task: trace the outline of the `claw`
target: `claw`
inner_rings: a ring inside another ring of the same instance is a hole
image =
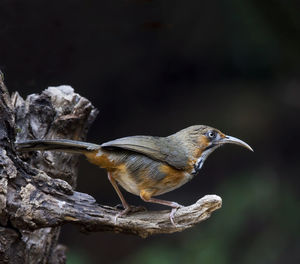
[[[120,216],[124,216],[126,215],[130,212],[135,212],[144,211],[148,210],[144,207],[142,206],[129,206],[127,207],[117,214],[116,214],[114,218],[114,222],[115,226],[117,224],[117,220]]]
[[[121,216],[127,215],[131,210],[131,207],[128,207],[126,208],[119,213],[115,215],[114,219],[114,223],[116,226],[117,222],[117,219]]]
[[[169,217],[171,222],[173,226],[177,228],[178,227],[175,223],[174,221],[174,217],[176,212],[179,208],[183,207],[182,205],[178,204],[176,204],[176,207],[173,207],[170,213]]]

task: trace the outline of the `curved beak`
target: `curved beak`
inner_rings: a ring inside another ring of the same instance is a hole
[[[231,136],[227,136],[227,134],[225,137],[220,140],[220,142],[221,144],[230,143],[234,144],[239,145],[248,149],[253,152],[253,150],[248,144],[241,140],[237,138]]]

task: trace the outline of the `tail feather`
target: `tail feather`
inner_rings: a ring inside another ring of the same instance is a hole
[[[44,140],[30,140],[26,141],[18,142],[15,143],[16,147],[17,150],[23,152],[27,151],[44,150],[49,150],[66,152],[75,153],[83,153],[89,151],[94,151],[99,149],[102,147],[99,145],[86,142],[72,140],[62,139],[56,139],[50,140],[52,139],[46,140],[48,139]]]

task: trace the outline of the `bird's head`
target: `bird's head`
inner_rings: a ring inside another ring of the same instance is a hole
[[[199,145],[203,147],[203,151],[212,148],[221,146],[229,143],[238,145],[248,149],[253,152],[253,149],[245,142],[237,138],[232,136],[226,135],[219,130],[208,126],[198,126],[199,128],[199,137],[198,139],[200,144]]]
[[[252,151],[254,150],[245,142],[235,137],[231,136],[225,134],[219,130],[205,125],[194,125],[196,126],[191,126],[180,131],[172,135],[172,137],[176,137],[184,140],[181,141],[192,155],[195,158],[196,162],[195,166],[199,169],[201,168],[205,160],[208,156],[210,154],[217,148],[225,144],[235,144],[246,148]]]

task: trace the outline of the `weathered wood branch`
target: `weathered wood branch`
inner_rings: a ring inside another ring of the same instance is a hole
[[[220,196],[212,195],[208,195],[199,200],[193,205],[181,208],[176,213],[176,223],[179,224],[175,227],[170,223],[169,214],[170,210],[158,211],[151,211],[137,212],[122,218],[118,218],[115,224],[115,216],[118,211],[112,207],[98,205],[93,197],[83,193],[75,192],[71,195],[68,191],[64,194],[60,193],[39,193],[33,185],[29,182],[22,190],[21,196],[24,201],[30,201],[33,193],[38,193],[39,197],[34,197],[34,208],[30,210],[30,218],[18,223],[17,227],[34,229],[44,227],[50,227],[59,226],[65,223],[73,223],[79,225],[82,230],[91,232],[98,231],[109,231],[136,234],[142,237],[146,237],[153,234],[166,233],[171,233],[184,230],[209,217],[212,211],[220,208],[221,202]],[[27,206],[24,211],[28,213]],[[44,175],[40,175],[37,177],[44,177]],[[22,221],[25,218],[21,217]]]
[[[192,205],[178,209],[175,216],[176,228],[171,224],[169,218],[169,210],[137,212],[118,219],[116,223],[114,219],[118,209],[109,206],[99,205],[90,195],[74,191],[76,184],[78,156],[56,152],[38,152],[22,154],[16,153],[14,146],[15,140],[20,140],[38,138],[66,138],[84,140],[89,127],[97,115],[97,111],[88,100],[75,93],[72,88],[67,86],[55,87],[50,87],[39,95],[35,94],[29,96],[24,101],[18,93],[14,93],[10,99],[1,74],[0,79],[0,231],[0,263],[65,263],[64,247],[57,244],[60,226],[66,223],[72,223],[78,225],[84,231],[90,232],[101,231],[111,231],[138,235],[144,237],[154,234],[165,233],[171,233],[184,230],[208,218],[213,211],[221,207],[222,199],[215,195],[207,195]]]

